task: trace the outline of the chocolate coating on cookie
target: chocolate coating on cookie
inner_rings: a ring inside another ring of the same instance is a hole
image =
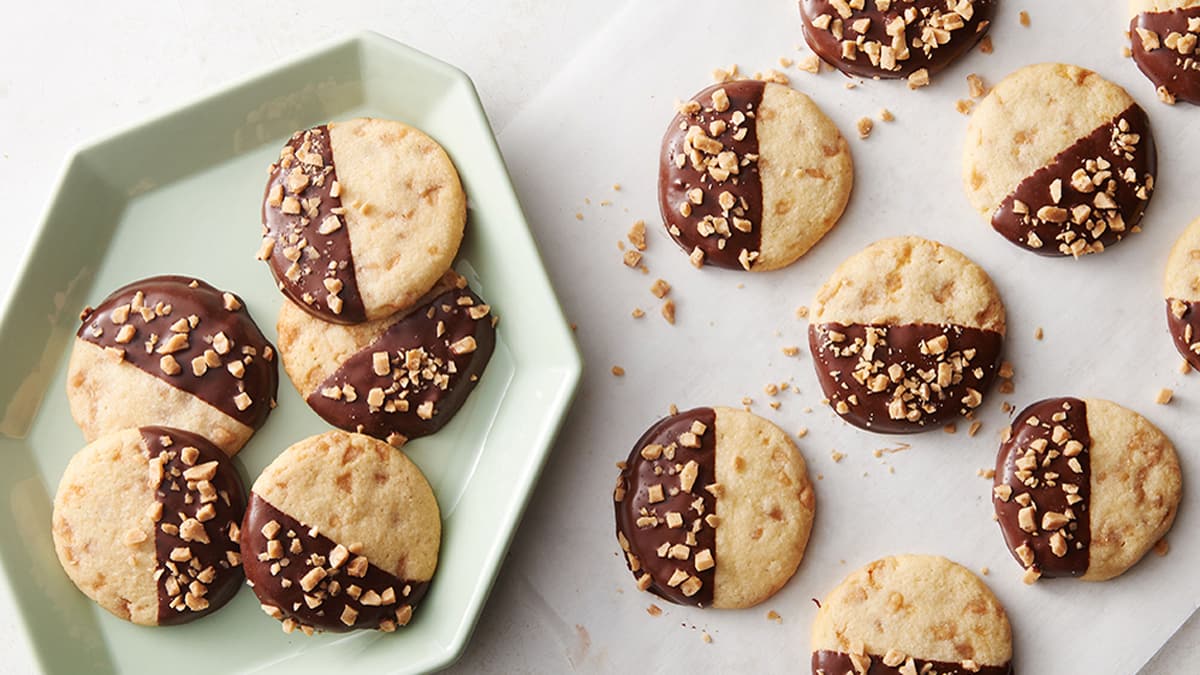
[[[982,665],[972,662],[970,669],[961,662],[953,663],[949,662],[905,657],[894,665],[885,664],[884,655],[866,657],[828,650],[814,651],[812,658],[812,671],[814,675],[840,675],[844,673],[865,673],[865,675],[908,675],[930,673],[941,675],[1010,675],[1013,671],[1010,663],[998,666]],[[863,664],[866,669],[859,669]],[[864,663],[869,658],[869,664]]]
[[[1156,169],[1156,150],[1145,111],[1135,103],[1108,123],[1102,125],[1061,152],[1049,163],[1021,182],[993,213],[991,220],[993,228],[1019,246],[1046,256],[1078,256],[1101,251],[1139,229],[1138,225],[1153,192]]]
[[[190,277],[168,275],[146,278],[117,289],[94,309],[84,310],[77,337],[105,349],[117,359],[134,366],[194,396],[254,430],[263,425],[273,405],[279,383],[273,348],[258,328],[239,297]]]
[[[1026,408],[1014,420],[1011,433],[1001,446],[996,460],[993,500],[998,523],[1010,551],[1022,566],[1038,575],[1047,577],[1082,576],[1089,568],[1090,437],[1085,402],[1072,398],[1055,398],[1039,401]]]
[[[463,283],[462,287],[445,292],[391,325],[375,340],[341,364],[306,400],[316,413],[336,427],[373,436],[398,446],[408,439],[432,434],[442,428],[465,402],[488,363],[495,347],[495,330],[489,306]]]
[[[154,535],[157,561],[158,625],[170,625],[188,622],[215,611],[227,603],[236,593],[243,578],[240,558],[239,527],[246,508],[245,492],[236,469],[223,452],[205,438],[183,430],[158,426],[146,426],[139,429],[148,454],[155,496],[162,509],[155,508],[157,526]]]
[[[285,632],[297,627],[334,632],[344,632],[357,629],[393,630],[408,623],[416,606],[428,590],[429,583],[402,579],[378,567],[354,551],[355,545],[336,542],[320,533],[318,529],[303,523],[276,508],[252,491],[242,530],[242,554],[245,561],[246,575],[266,613],[284,622]]]
[[[1193,368],[1200,370],[1200,302],[1179,300],[1170,297],[1167,301],[1167,316],[1168,326],[1177,350],[1180,354]]]
[[[978,43],[987,32],[997,4],[992,0],[869,0],[800,0],[804,36],[810,48],[827,63],[847,74],[869,78],[903,78],[923,69],[929,74],[936,73]]]
[[[263,244],[258,257],[267,261],[281,291],[299,306],[321,319],[338,323],[361,323],[367,319],[362,299],[359,295],[349,233],[345,225],[338,180],[328,128],[324,125],[295,133],[283,148],[278,162],[272,164],[262,207]]]
[[[1200,105],[1200,61],[1196,49],[1200,31],[1200,6],[1153,12],[1140,12],[1131,19],[1129,32],[1133,60],[1141,71],[1155,86],[1160,100],[1170,103],[1181,101]]]
[[[649,591],[673,603],[703,607],[712,606],[716,561],[715,513],[716,497],[707,489],[716,483],[715,465],[716,439],[714,409],[696,408],[664,418],[647,430],[635,445],[619,477],[614,494],[617,536],[640,589]]]
[[[936,427],[958,415],[965,415],[980,405],[996,373],[1004,337],[996,331],[949,324],[866,325],[862,324],[821,323],[809,326],[809,341],[819,382],[832,407],[842,418],[860,428],[883,433],[910,433]]]
[[[681,108],[664,136],[659,171],[659,198],[661,214],[670,235],[693,259],[693,264],[705,263],[732,269],[751,269],[761,247],[763,207],[763,188],[758,166],[757,109],[762,100],[765,82],[744,80],[715,85],[703,90]]]

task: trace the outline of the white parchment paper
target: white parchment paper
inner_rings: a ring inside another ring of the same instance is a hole
[[[1123,2],[1002,2],[992,33],[994,54],[972,53],[916,93],[900,82],[852,82],[838,73],[807,74],[777,61],[805,56],[795,2],[679,1],[632,2],[501,134],[501,143],[562,302],[577,331],[587,366],[583,387],[512,553],[523,573],[517,584],[496,592],[518,603],[523,635],[537,625],[548,645],[514,644],[529,665],[563,645],[579,671],[690,672],[809,672],[809,631],[815,603],[852,570],[883,555],[912,551],[945,555],[979,572],[1008,608],[1013,628],[1018,673],[1136,673],[1200,603],[1196,504],[1191,488],[1200,485],[1200,428],[1189,420],[1200,402],[1200,375],[1184,376],[1166,328],[1160,278],[1169,246],[1200,209],[1194,166],[1200,143],[1200,109],[1158,104],[1151,85],[1121,53],[1128,19]],[[786,588],[758,608],[738,612],[679,608],[636,590],[614,540],[611,493],[617,462],[668,406],[737,405],[748,395],[752,409],[790,431],[809,430],[799,441],[818,494],[818,516],[806,558]],[[990,392],[981,411],[982,430],[972,439],[961,422],[955,435],[936,431],[909,437],[878,436],[851,428],[823,406],[806,345],[807,324],[795,314],[840,261],[874,240],[905,233],[937,239],[966,253],[992,275],[1008,307],[1009,333],[1005,357],[1016,369],[1016,393]],[[856,188],[842,222],[807,256],[786,270],[756,275],[692,267],[661,228],[656,201],[657,154],[673,105],[711,82],[711,69],[736,63],[746,72],[780,69],[827,112],[850,140],[856,167]],[[1058,60],[1089,67],[1126,87],[1150,114],[1159,152],[1158,187],[1139,235],[1084,261],[1039,258],[1009,244],[969,208],[961,188],[961,147],[968,118],[955,111],[955,100],[968,98],[965,76],[974,71],[990,86],[1020,65]],[[991,518],[990,483],[976,472],[993,465],[1007,400],[1019,409],[1038,399],[1058,395],[1108,398],[1145,414],[1175,441],[1185,473],[1185,496],[1164,557],[1152,554],[1122,578],[1099,584],[1057,579],[1026,587]],[[647,220],[649,276],[622,266],[617,244],[635,219]],[[648,286],[659,276],[672,284],[678,324],[666,324]],[[870,139],[858,140],[854,122],[865,115],[876,120]],[[771,398],[764,385],[785,381],[800,389]],[[1176,390],[1173,404],[1154,404],[1162,387]],[[884,106],[897,116],[893,123],[878,121]],[[1031,27],[1017,22],[1021,9],[1030,11]],[[801,346],[799,357],[784,356],[785,346]],[[665,610],[661,617],[646,613],[652,602]],[[636,306],[648,312],[640,321],[629,316]],[[608,373],[613,364],[625,368],[623,378]]]

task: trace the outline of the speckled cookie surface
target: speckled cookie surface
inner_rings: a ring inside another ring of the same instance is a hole
[[[933,428],[979,407],[997,370],[1006,328],[1004,304],[991,280],[983,270],[958,251],[936,242],[915,237],[900,237],[878,241],[844,261],[819,290],[810,313],[809,342],[818,379],[831,407],[845,420],[867,430],[888,433],[908,433]]]
[[[191,277],[159,276],[135,281],[113,292],[93,309],[85,308],[67,369],[67,395],[73,417],[89,441],[114,430],[149,424],[161,424],[201,434],[233,456],[265,421],[274,404],[278,381],[274,349],[258,328],[239,297]]]
[[[1180,101],[1200,105],[1200,62],[1197,58],[1197,43],[1200,38],[1200,0],[1130,0],[1129,6],[1131,17],[1129,27],[1130,46],[1133,61],[1152,84],[1160,101],[1170,104]]]
[[[812,629],[812,672],[816,675],[842,675],[847,672],[877,675],[913,675],[934,672],[944,675],[1011,675],[1012,645],[1011,625],[1002,606],[987,586],[969,570],[943,557],[925,555],[898,555],[877,560],[852,573],[821,602]]]
[[[118,431],[96,439],[72,458],[61,480],[55,499],[52,530],[56,552],[63,569],[79,589],[114,615],[134,623],[151,626],[184,623],[216,611],[234,596],[243,579],[238,546],[239,526],[245,507],[245,493],[234,466],[222,451],[202,437],[177,429],[149,426]]]
[[[1072,65],[1048,63],[1023,67],[1004,78],[977,107],[969,122],[964,154],[964,184],[970,204],[985,217],[998,232],[1022,248],[1047,256],[1078,256],[1100,252],[1138,230],[1142,215],[1153,193],[1156,164],[1155,146],[1146,113],[1123,89],[1091,71]]]
[[[1018,414],[997,456],[993,502],[1001,532],[1015,559],[1026,569],[1026,581],[1031,583],[1042,577],[1074,576],[1089,581],[1102,581],[1118,576],[1138,562],[1171,528],[1181,496],[1182,477],[1175,449],[1165,435],[1139,414],[1107,401],[1094,399],[1055,398],[1036,402]]]
[[[1164,291],[1168,329],[1179,353],[1193,368],[1200,369],[1200,218],[1190,224],[1180,236],[1171,250],[1165,270]]]
[[[398,446],[409,439],[434,433],[443,427],[463,405],[483,373],[495,347],[495,316],[490,306],[466,286],[466,280],[451,271],[412,310],[358,325],[335,325],[320,321],[291,303],[282,305],[277,325],[281,358],[286,372],[309,406],[330,424],[345,430],[370,435]]]
[[[682,106],[664,135],[659,174],[660,210],[669,233],[697,266],[706,264],[733,269],[764,271],[785,267],[801,257],[836,224],[846,206],[853,182],[853,166],[848,145],[834,124],[807,96],[784,85],[751,80],[725,82],[706,88]]]
[[[664,418],[651,427],[636,443],[617,482],[614,494],[618,540],[638,586],[674,603],[704,607],[735,608],[754,606],[774,594],[790,579],[804,556],[815,512],[815,498],[803,457],[783,431],[764,419],[741,410],[719,408],[696,408]]]
[[[968,51],[985,36],[999,0],[812,0],[801,0],[799,4],[805,38],[810,48],[828,64],[847,74],[867,78],[896,78],[909,77],[918,71],[924,71],[924,81]]]
[[[297,442],[278,456],[254,482],[242,530],[241,547],[247,577],[267,614],[283,622],[284,630],[343,632],[358,629],[392,630],[407,624],[426,591],[437,566],[441,537],[440,510],[429,484],[417,466],[390,445],[364,435],[333,431]]]
[[[466,216],[466,201],[456,169],[444,149],[423,132],[397,121],[359,118],[298,131],[285,145],[277,162],[272,164],[263,204],[263,241],[257,257],[267,261],[281,291],[305,310],[325,321],[352,324],[385,317],[414,304],[449,268],[461,242]]]

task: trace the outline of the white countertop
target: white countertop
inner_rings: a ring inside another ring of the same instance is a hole
[[[178,105],[320,42],[364,29],[380,32],[461,67],[473,77],[495,130],[501,133],[524,103],[551,81],[584,43],[610,20],[616,3],[552,2],[541,0],[494,0],[490,2],[398,0],[342,3],[331,17],[328,4],[301,0],[284,3],[139,2],[112,0],[102,3],[21,3],[9,8],[0,29],[0,193],[10,213],[0,226],[0,289],[6,293],[69,152],[83,142]],[[455,669],[464,672],[593,672],[605,670],[603,655],[591,653],[586,627],[547,626],[545,620],[557,612],[546,602],[571,602],[569,598],[547,599],[537,591],[533,565],[525,568],[527,557],[510,555],[485,609],[473,641]],[[32,673],[34,664],[5,583],[0,582],[0,672]],[[1200,620],[1192,619],[1142,672],[1157,674],[1193,672],[1200,653]],[[518,190],[525,200],[535,199],[540,187],[519,184]],[[517,533],[512,550],[521,551],[530,535],[527,528]],[[555,480],[556,458],[550,457],[542,487]],[[546,507],[546,500],[536,494],[530,508]],[[1123,3],[1109,0],[1112,11],[1124,11]],[[609,364],[592,364],[591,371],[606,370]],[[713,648],[738,649],[728,641]],[[619,617],[596,617],[596,621],[619,621]],[[606,541],[603,551],[616,546]]]

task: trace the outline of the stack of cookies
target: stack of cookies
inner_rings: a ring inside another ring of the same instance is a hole
[[[187,276],[158,276],[130,283],[83,313],[69,367],[67,391],[73,416],[90,443],[69,462],[55,501],[53,532],[59,559],[73,582],[98,604],[121,618],[143,625],[179,624],[202,617],[227,603],[245,578],[267,614],[281,621],[285,631],[393,630],[409,622],[436,569],[441,537],[440,513],[432,489],[418,467],[398,450],[407,440],[436,432],[454,416],[479,380],[494,349],[496,316],[451,268],[463,237],[467,202],[456,170],[445,151],[423,132],[398,122],[358,118],[299,131],[288,140],[270,170],[262,208],[263,235],[257,258],[266,261],[284,298],[278,318],[278,348],[266,340],[238,296]],[[278,359],[313,411],[339,429],[298,441],[277,457],[247,491],[232,460],[275,408]]]

